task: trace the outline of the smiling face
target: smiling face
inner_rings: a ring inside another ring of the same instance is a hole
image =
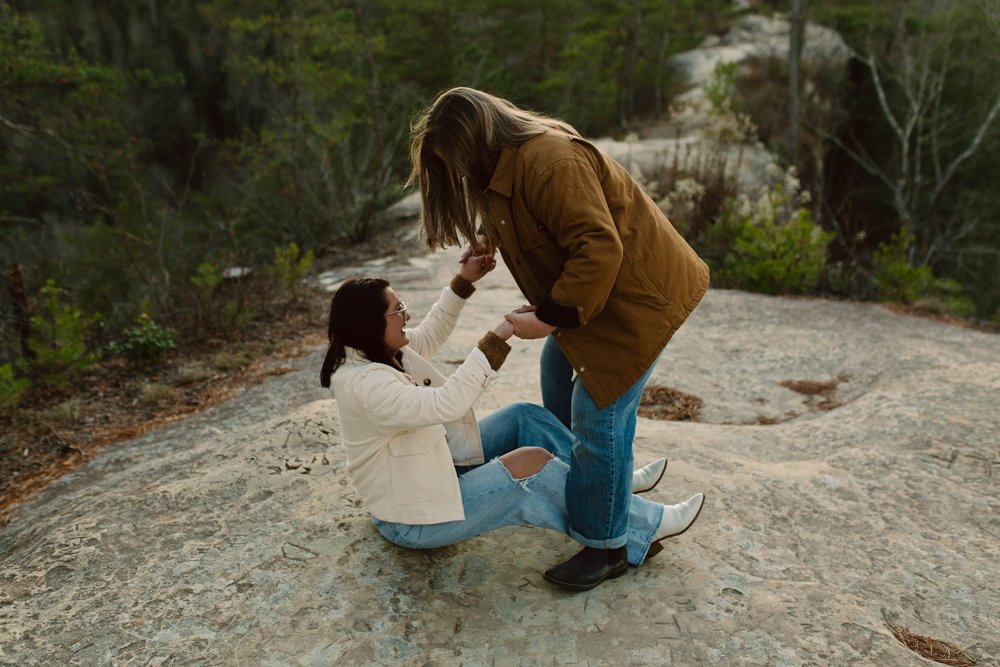
[[[386,348],[396,353],[410,342],[405,331],[405,326],[410,317],[403,303],[391,287],[386,287],[384,294],[388,306],[384,316],[386,320],[384,339]]]

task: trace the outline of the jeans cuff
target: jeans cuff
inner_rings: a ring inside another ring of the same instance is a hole
[[[626,545],[627,541],[627,533],[618,537],[602,540],[596,540],[584,537],[573,529],[572,527],[568,527],[568,534],[573,539],[584,546],[599,549],[615,549]]]

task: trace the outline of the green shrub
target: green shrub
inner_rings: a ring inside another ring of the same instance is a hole
[[[71,304],[64,302],[65,292],[50,279],[40,292],[41,298],[37,314],[31,318],[33,334],[27,343],[36,357],[28,361],[28,367],[34,377],[44,385],[62,386],[99,359],[99,355],[88,350],[86,342],[86,332],[98,320],[99,316],[87,317]]]
[[[930,293],[915,304],[925,310],[967,318],[972,317],[975,313],[976,309],[973,301],[964,290],[958,281],[948,278],[935,278],[932,284]]]
[[[253,278],[251,269],[234,264],[239,258],[232,257],[225,265],[210,261],[202,263],[190,280],[195,289],[190,295],[196,320],[196,328],[200,333],[230,338],[243,336],[243,331],[259,314],[258,304],[269,302],[271,284]],[[224,269],[227,264],[230,268]]]
[[[154,363],[162,359],[165,354],[176,346],[176,331],[168,327],[164,327],[158,324],[144,312],[137,319],[134,325],[124,331],[124,338],[120,341],[112,342],[109,348],[114,354],[118,354],[135,363]]]
[[[308,250],[303,254],[296,243],[292,242],[283,248],[279,246],[274,249],[274,260],[269,268],[269,272],[281,286],[290,291],[293,295],[297,295],[299,282],[306,276],[314,261],[314,254],[312,250]]]
[[[765,191],[754,207],[745,196],[729,199],[719,219],[705,232],[703,255],[712,267],[715,284],[724,287],[731,287],[772,294],[809,293],[815,289],[826,261],[827,247],[834,235],[821,229],[807,209],[797,205],[807,199],[798,190],[798,182],[791,170],[781,181]]]
[[[28,379],[15,377],[12,365],[8,363],[0,366],[0,410],[13,406],[19,401],[22,394],[29,384]]]
[[[223,280],[222,270],[218,264],[214,262],[203,262],[199,266],[195,275],[190,278],[190,282],[198,288],[206,298],[214,294],[215,290]]]
[[[190,295],[194,306],[193,311],[196,318],[196,326],[199,332],[218,332],[224,328],[222,324],[216,297],[224,278],[221,266],[217,262],[206,261],[199,264],[196,274],[190,277],[190,282],[196,288]]]
[[[226,303],[222,309],[222,323],[225,328],[231,332],[239,332],[246,328],[259,316],[260,312],[258,308],[241,300],[234,300]]]
[[[745,113],[746,104],[739,91],[738,82],[738,64],[734,62],[726,62],[718,61],[715,66],[712,77],[705,83],[704,88],[705,95],[711,105],[713,113],[717,115],[736,115]]]
[[[923,310],[939,314],[948,314],[969,318],[975,311],[975,305],[956,280],[935,277],[931,268],[925,264],[914,266],[909,260],[915,239],[908,230],[901,230],[888,242],[879,245],[873,255],[874,276],[878,286],[878,300],[886,302],[893,302],[916,306]]]
[[[927,265],[913,266],[908,259],[914,240],[912,234],[905,231],[901,231],[888,242],[879,245],[873,255],[874,276],[878,287],[878,297],[879,301],[913,304],[929,291],[934,279],[931,269]]]

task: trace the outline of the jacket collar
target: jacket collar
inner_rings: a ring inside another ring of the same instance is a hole
[[[492,190],[508,198],[512,195],[514,172],[514,162],[519,148],[506,146],[501,149],[497,164],[487,189]]]
[[[358,349],[347,346],[345,346],[345,365],[349,365],[356,366],[374,363],[369,359]],[[398,363],[403,364],[403,352],[408,349],[408,345],[395,354]]]
[[[524,143],[517,146],[504,146],[501,151],[487,190],[492,190],[508,198],[512,196],[516,157]],[[549,133],[564,137],[570,141],[585,141],[579,136],[568,134],[560,130],[548,129],[541,134]],[[532,137],[526,141],[531,141]]]
[[[365,357],[361,351],[355,348],[345,346],[345,364],[358,365],[369,363],[371,363],[370,360]]]

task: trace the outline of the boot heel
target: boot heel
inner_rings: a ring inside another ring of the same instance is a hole
[[[695,494],[703,496],[696,512],[680,530],[663,536],[653,541],[648,548],[644,562],[649,559],[658,554],[664,549],[662,542],[667,539],[678,536],[684,533],[693,525],[700,515],[705,503],[706,497],[702,494]]]

